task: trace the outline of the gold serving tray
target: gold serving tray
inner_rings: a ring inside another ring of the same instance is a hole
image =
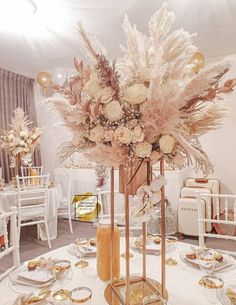
[[[157,297],[161,295],[161,284],[155,280],[148,278],[145,279],[141,277],[132,277],[130,281],[130,294],[129,305],[143,305],[143,298],[149,296],[157,296]],[[121,305],[126,304],[125,299],[125,294],[126,290],[125,279],[121,278],[116,281],[112,289],[111,284],[108,284],[104,292],[105,298],[109,305]],[[153,305],[162,305],[161,301],[154,300],[152,301],[150,300],[148,304]],[[167,301],[168,297],[168,293],[166,289],[164,297]]]

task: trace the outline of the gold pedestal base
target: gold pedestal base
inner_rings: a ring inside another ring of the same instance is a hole
[[[144,297],[146,301],[145,303],[151,305],[159,305],[163,304],[158,298],[161,294],[161,284],[155,280],[148,278],[145,279],[141,277],[131,277],[130,284],[129,305],[144,305]],[[114,286],[112,286],[109,283],[104,292],[105,298],[109,305],[125,305],[127,304],[125,299],[126,291],[125,279],[120,279],[115,282]],[[167,300],[168,298],[168,293],[165,289],[164,299]],[[150,296],[150,298],[147,297]]]

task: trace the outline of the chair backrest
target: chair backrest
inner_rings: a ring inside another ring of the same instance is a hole
[[[68,204],[70,204],[71,205],[73,193],[72,195],[72,175],[73,169],[71,168],[69,168],[64,171],[63,170],[63,175],[56,175],[54,179],[55,182],[58,189],[60,199],[67,200]]]
[[[115,209],[114,214],[115,212],[115,218],[118,222],[118,224],[123,225],[124,225],[125,221],[125,195],[118,192],[120,191],[116,190],[115,191]],[[110,218],[110,210],[111,192],[108,190],[102,190],[97,193],[98,197],[98,201],[100,202],[102,207],[100,217],[98,218]],[[142,229],[142,225],[138,224],[131,224],[130,229],[131,230],[139,231]],[[122,231],[124,228],[121,227],[120,230]]]
[[[98,197],[98,201],[101,203],[102,207],[101,214],[104,215],[109,215],[110,213],[110,206],[111,194],[109,190],[102,190],[97,192]],[[120,191],[116,190],[115,191],[115,214],[120,214],[124,213],[124,195],[118,192]]]
[[[45,175],[37,176],[28,176],[22,177],[16,176],[17,183],[18,203],[18,208],[21,208],[23,206],[33,206],[37,205],[46,206],[47,204],[47,191],[49,183],[49,174]]]
[[[21,166],[21,175],[22,177],[29,176],[39,176],[43,175],[43,166],[39,166],[25,167]]]
[[[1,280],[7,276],[13,269],[20,265],[19,244],[17,236],[17,215],[18,211],[16,206],[11,206],[11,211],[6,213],[0,214],[0,235],[2,240],[4,240],[4,247],[3,251],[0,252],[0,260],[5,256],[11,253],[13,253],[13,262],[12,267],[0,275],[0,280]],[[7,227],[7,224],[10,219],[11,241],[9,242]]]
[[[196,192],[197,196],[198,212],[198,217],[199,239],[199,246],[204,247],[204,241],[205,243],[204,237],[210,237],[228,239],[236,241],[236,195],[220,194],[209,194],[198,192]],[[235,229],[235,235],[211,233],[205,233],[205,227],[206,223],[214,224],[212,226],[222,225],[233,226]],[[201,203],[201,199],[205,200],[206,204],[210,200],[206,200],[207,198],[216,199],[213,201],[215,206],[212,206],[212,204],[208,204],[206,207],[207,211],[203,212],[203,206]],[[212,213],[213,208],[215,212],[215,218],[211,217]],[[206,215],[204,219],[202,215]]]

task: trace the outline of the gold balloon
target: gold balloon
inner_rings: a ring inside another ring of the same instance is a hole
[[[192,57],[190,63],[194,65],[192,69],[193,74],[194,73],[198,73],[200,70],[201,69],[205,66],[205,59],[202,53],[198,52],[196,52]]]
[[[39,85],[46,89],[47,87],[48,89],[51,85],[52,84],[51,77],[49,74],[50,73],[44,72],[39,72],[37,76],[37,81]]]

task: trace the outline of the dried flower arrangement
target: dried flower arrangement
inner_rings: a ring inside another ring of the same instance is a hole
[[[236,83],[235,79],[229,80],[221,84],[222,78],[230,69],[230,62],[226,60],[208,65],[197,74],[193,72],[193,65],[190,60],[197,49],[192,42],[192,36],[181,28],[169,34],[170,29],[175,20],[174,13],[167,11],[167,5],[163,4],[161,8],[152,16],[148,24],[149,38],[141,33],[125,18],[123,27],[127,40],[127,47],[122,47],[123,57],[119,59],[119,64],[115,61],[109,62],[102,47],[96,41],[89,38],[81,25],[79,25],[79,32],[90,61],[89,67],[75,57],[74,64],[79,74],[70,80],[68,87],[54,86],[55,90],[65,98],[54,97],[50,99],[61,116],[66,126],[72,130],[73,138],[62,146],[60,150],[60,157],[61,161],[70,156],[74,151],[83,152],[88,159],[106,166],[117,166],[140,159],[149,158],[154,164],[162,157],[169,164],[179,167],[194,163],[196,169],[200,169],[206,175],[213,171],[213,167],[206,154],[201,148],[199,137],[209,131],[219,127],[227,109],[216,103],[224,98],[225,94],[231,92]]]
[[[35,128],[29,129],[29,125],[33,122],[30,122],[24,112],[22,108],[17,108],[14,112],[14,114],[11,120],[10,130],[0,130],[0,147],[7,150],[10,156],[10,167],[15,168],[19,160],[24,166],[28,166],[32,165],[32,156],[34,152],[35,148],[39,143],[39,139],[43,131],[41,128]]]

